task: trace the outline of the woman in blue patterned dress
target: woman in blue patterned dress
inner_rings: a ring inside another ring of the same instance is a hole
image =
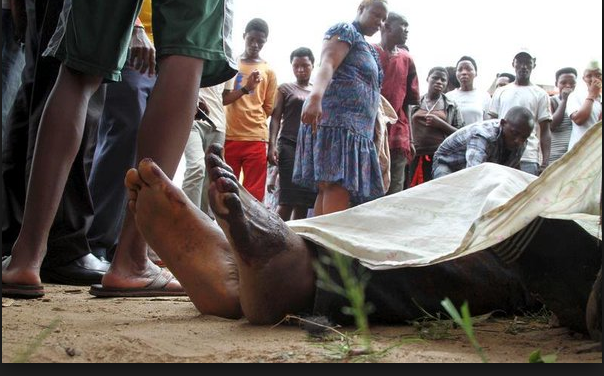
[[[382,74],[377,51],[364,39],[380,30],[388,15],[387,0],[364,0],[359,6],[356,20],[351,23],[340,23],[330,28],[325,35],[320,68],[311,94],[305,103],[302,114],[302,126],[299,131],[293,180],[296,184],[319,191],[313,212],[318,216],[348,209],[353,204],[360,204],[385,195],[377,151],[373,141],[375,126],[380,100]]]

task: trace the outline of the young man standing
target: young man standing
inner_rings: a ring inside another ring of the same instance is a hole
[[[522,171],[538,176],[548,166],[551,147],[551,136],[550,125],[552,121],[552,116],[550,107],[549,96],[546,91],[531,82],[531,74],[536,65],[536,59],[525,49],[514,55],[513,66],[516,72],[516,81],[501,88],[495,92],[490,106],[489,115],[495,119],[504,119],[511,108],[518,106],[528,108],[535,115],[535,120],[538,125],[529,139],[527,148],[521,162]]]
[[[389,102],[397,112],[398,120],[395,124],[390,125],[388,129],[389,144],[391,157],[391,184],[388,194],[393,194],[403,191],[404,187],[406,165],[415,158],[412,133],[408,116],[408,106],[418,104],[419,98],[419,84],[415,64],[408,51],[399,47],[406,44],[409,24],[403,16],[390,11],[387,21],[381,31],[381,43],[375,47],[379,54],[385,78],[382,88],[382,94]]]
[[[578,73],[574,68],[569,67],[560,69],[556,73],[556,86],[560,94],[550,97],[551,106],[553,114],[553,120],[551,125],[552,141],[550,159],[549,163],[552,164],[560,158],[567,152],[572,131],[572,121],[566,113],[569,95],[576,89]]]
[[[253,19],[247,24],[244,35],[245,45],[245,51],[239,60],[239,74],[235,77],[232,91],[225,91],[224,97],[224,103],[226,107],[227,127],[225,149],[225,160],[233,169],[235,174],[238,178],[242,170],[244,175],[243,185],[260,203],[264,199],[268,165],[267,160],[267,144],[269,140],[268,118],[272,115],[277,87],[276,74],[268,64],[259,55],[267,40],[269,32],[269,28],[266,22],[260,19]]]
[[[569,146],[569,151],[585,134],[590,128],[602,119],[602,71],[599,62],[593,61],[584,71],[583,79],[587,86],[587,93],[583,90],[574,92],[568,97],[567,114],[573,122],[573,126]]]

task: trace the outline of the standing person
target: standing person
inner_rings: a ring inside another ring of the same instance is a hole
[[[313,191],[300,187],[292,183],[298,134],[301,123],[301,114],[303,105],[310,94],[312,87],[310,81],[315,61],[314,55],[310,49],[302,47],[297,49],[291,53],[290,62],[296,79],[295,83],[286,83],[279,86],[277,94],[275,107],[270,125],[270,137],[268,158],[271,165],[278,166],[279,186],[279,195],[277,213],[284,221],[302,219],[306,218],[309,209],[314,207],[316,195]]]
[[[226,107],[227,127],[225,149],[225,157],[227,162],[233,169],[238,177],[243,170],[244,179],[243,186],[257,199],[263,203],[266,188],[268,161],[267,156],[267,148],[269,140],[268,118],[272,115],[277,89],[277,81],[276,74],[267,62],[259,56],[266,43],[269,35],[269,26],[263,19],[253,19],[247,24],[244,35],[245,45],[245,51],[239,59],[239,73],[234,80],[233,90],[225,92],[224,103]]]
[[[94,208],[94,217],[87,235],[90,247],[94,255],[101,259],[112,259],[124,219],[127,202],[127,192],[122,181],[116,177],[125,176],[126,172],[135,165],[137,134],[146,106],[157,78],[154,71],[147,71],[145,62],[155,59],[155,49],[152,42],[151,9],[151,0],[144,0],[140,14],[133,30],[130,46],[130,59],[121,72],[123,81],[108,85],[102,120],[98,132],[96,149],[90,177],[88,184]]]
[[[446,94],[448,98],[456,102],[462,115],[465,124],[469,125],[489,119],[488,113],[491,97],[488,93],[476,89],[474,85],[478,70],[476,62],[472,57],[464,56],[458,60],[456,71],[457,78],[460,83],[461,87]]]
[[[457,68],[452,66],[447,66],[446,69],[448,78],[448,82],[446,87],[444,91],[442,92],[445,94],[457,89],[461,88],[461,84],[457,78]]]
[[[510,109],[517,106],[525,107],[533,112],[537,125],[530,139],[526,150],[521,162],[522,171],[538,176],[548,166],[551,149],[551,134],[550,127],[552,119],[549,96],[545,90],[531,82],[531,76],[536,64],[536,60],[528,50],[522,50],[514,56],[513,65],[516,72],[516,81],[499,89],[494,93],[490,107],[489,114],[493,119],[501,119],[505,117]]]
[[[26,63],[22,77],[22,83],[7,122],[8,133],[4,135],[5,144],[2,151],[3,205],[3,255],[9,255],[23,225],[28,182],[32,173],[32,164],[43,111],[59,74],[60,62],[54,58],[41,56],[56,29],[63,6],[63,0],[40,1],[26,0],[24,4],[27,13],[26,52]],[[73,164],[67,169],[68,175],[55,218],[51,224],[44,247],[46,251],[40,273],[43,281],[73,285],[87,285],[100,282],[110,263],[101,261],[91,253],[86,236],[94,212],[87,184],[95,145],[96,133],[102,112],[105,95],[104,84],[93,94],[88,106],[83,112],[82,142],[79,146]]]
[[[223,92],[232,90],[232,81],[214,86],[200,89],[198,109],[185,150],[186,167],[182,187],[187,197],[205,213],[211,216],[207,194],[209,185],[205,163],[205,151],[212,144],[224,145],[226,136],[226,116],[223,104]]]
[[[566,112],[569,95],[576,89],[578,73],[575,68],[562,68],[556,72],[556,85],[560,94],[551,97],[550,102],[553,114],[553,118],[551,126],[552,138],[551,150],[549,163],[552,164],[564,155],[568,150],[572,129],[572,121]]]
[[[416,151],[416,156],[410,167],[410,178],[409,187],[411,188],[432,180],[433,155],[444,140],[449,136],[464,126],[463,119],[456,103],[450,100],[443,92],[447,86],[448,80],[447,68],[435,67],[430,70],[427,81],[429,85],[428,93],[421,98],[419,105],[413,106],[411,110],[411,119]]]
[[[398,118],[397,122],[388,126],[388,141],[391,159],[390,170],[391,182],[388,195],[400,192],[404,189],[406,177],[407,164],[415,158],[415,149],[413,145],[413,137],[409,120],[409,106],[418,104],[419,98],[419,82],[414,60],[406,49],[399,47],[407,44],[409,23],[406,18],[394,12],[390,12],[387,20],[381,32],[381,43],[374,46],[379,54],[382,67],[384,71],[384,81],[381,94],[386,98],[396,111]]]
[[[23,10],[17,9],[13,12],[11,9],[11,0],[2,0],[2,124],[3,140],[7,130],[5,126],[8,113],[14,101],[21,82],[21,74],[25,64],[25,58],[24,47],[25,37],[24,33],[25,25],[19,24],[26,21],[26,17],[22,16]]]
[[[458,171],[485,163],[493,163],[517,169],[520,169],[520,160],[526,147],[527,141],[531,134],[535,125],[532,113],[528,109],[521,107],[515,107],[509,111],[506,119],[498,120],[487,120],[469,125],[459,130],[445,140],[438,149],[434,156],[433,170],[434,180]]]
[[[365,40],[365,36],[372,36],[380,30],[388,15],[387,1],[383,0],[363,0],[358,8],[355,21],[351,23],[339,23],[328,30],[324,38],[321,63],[313,89],[304,107],[302,114],[303,125],[299,133],[293,182],[308,188],[318,190],[314,211],[315,217],[345,210],[353,204],[359,204],[379,198],[385,194],[377,150],[373,141],[378,112],[381,99],[380,92],[383,75],[377,51]]]
[[[507,85],[515,82],[516,78],[516,76],[512,74],[508,73],[498,73],[496,77],[496,83],[495,85],[496,89]]]
[[[598,122],[602,120],[602,70],[599,62],[593,60],[584,71],[583,80],[586,84],[587,92],[583,90],[573,92],[568,98],[567,113],[573,123],[572,132],[569,145],[569,150],[573,148],[576,144],[590,128]]]
[[[74,0],[68,16],[55,35],[60,39],[58,44],[51,43],[47,52],[59,57],[63,61],[58,79],[45,107],[37,140],[22,229],[13,248],[13,259],[2,266],[3,295],[8,292],[17,297],[45,295],[39,274],[40,266],[46,252],[48,233],[57,210],[69,171],[82,140],[85,111],[91,96],[104,80],[119,81],[127,56],[127,49],[141,2],[108,2],[104,0]],[[160,74],[145,112],[140,129],[137,150],[137,160],[151,157],[172,177],[177,168],[189,134],[197,103],[197,95],[200,84],[215,85],[233,77],[237,68],[229,56],[231,1],[216,0],[200,2],[155,0],[153,4],[155,38]],[[105,296],[138,296],[183,295],[182,287],[168,271],[162,270],[148,259],[146,242],[137,229],[133,216],[129,213],[126,217],[115,256],[110,269],[103,279],[103,286],[99,286],[92,292]],[[150,60],[142,63],[152,69],[156,61]]]

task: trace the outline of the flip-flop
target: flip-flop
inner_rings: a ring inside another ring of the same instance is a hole
[[[43,286],[39,285],[25,285],[6,283],[2,283],[2,297],[17,299],[35,299],[42,298],[45,294]]]
[[[137,298],[160,297],[174,297],[187,296],[186,292],[182,288],[177,290],[167,288],[170,282],[176,278],[168,271],[163,269],[149,285],[141,288],[110,288],[99,285],[91,285],[90,294],[99,298]]]

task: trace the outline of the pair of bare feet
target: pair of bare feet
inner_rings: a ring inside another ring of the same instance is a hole
[[[223,160],[221,146],[215,145],[208,150],[206,161],[211,181],[209,196],[212,209],[216,216],[217,224],[196,207],[179,188],[174,185],[155,163],[150,160],[143,160],[136,170],[129,171],[126,178],[126,185],[129,191],[129,209],[134,213],[139,230],[148,242],[178,279],[195,305],[202,313],[231,318],[239,318],[244,314],[251,322],[262,324],[279,321],[285,314],[306,308],[311,303],[314,292],[314,273],[312,267],[313,251],[305,241],[291,230],[276,214],[271,213],[248,193],[240,187],[232,171]],[[110,270],[103,283],[110,283],[113,277]]]

